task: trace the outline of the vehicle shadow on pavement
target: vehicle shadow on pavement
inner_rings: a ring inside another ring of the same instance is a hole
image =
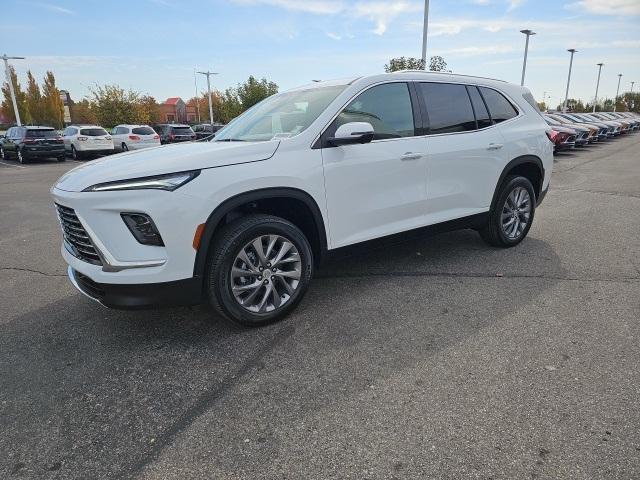
[[[221,420],[215,433],[231,445],[240,440],[245,428],[262,428],[264,437],[273,439],[251,458],[256,470],[281,449],[288,448],[272,429],[275,424],[287,425],[290,410],[303,409],[317,422],[316,413],[332,403],[356,397],[377,381],[400,372],[514,313],[511,290],[516,290],[520,306],[531,304],[564,275],[558,256],[545,241],[530,237],[515,248],[503,250],[486,247],[473,231],[459,231],[364,251],[354,256],[329,261],[321,271],[299,309],[281,323],[259,329],[239,329],[220,321],[211,321],[212,312],[202,307],[130,312],[106,310],[77,294],[35,310],[0,328],[0,427],[4,433],[0,438],[0,471],[2,478],[15,474],[44,478],[58,469],[63,476],[80,476],[91,470],[94,478],[126,476],[144,468],[166,446],[229,395],[240,382],[252,381],[248,394],[231,406],[225,404],[227,422]],[[222,469],[233,470],[243,458],[230,456],[220,460]],[[268,424],[250,427],[255,418],[269,418]],[[281,405],[276,412],[262,411],[275,403]],[[254,419],[241,413],[246,408],[251,409]],[[520,283],[536,281],[536,289]]]

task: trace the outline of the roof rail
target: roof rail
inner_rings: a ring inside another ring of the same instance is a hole
[[[389,73],[420,73],[439,74],[443,74],[463,77],[484,79],[488,80],[497,81],[505,83],[509,83],[504,80],[488,77],[470,75],[454,73],[450,72],[434,71],[418,70],[406,69],[404,70],[400,70]]]

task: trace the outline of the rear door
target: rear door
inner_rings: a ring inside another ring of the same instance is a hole
[[[328,128],[323,136],[332,136],[340,125],[350,122],[369,122],[374,128],[374,139],[371,143],[334,146],[324,143],[322,148],[327,204],[332,245],[338,247],[415,228],[424,225],[425,209],[425,138],[418,136],[419,112],[416,98],[405,81],[373,85],[353,99],[342,111]]]
[[[485,103],[475,86],[462,84],[427,82],[419,82],[417,87],[425,109],[428,123],[427,150],[427,223],[432,224],[488,211],[496,185],[496,181],[506,163],[506,157],[504,153],[504,140],[491,118]]]

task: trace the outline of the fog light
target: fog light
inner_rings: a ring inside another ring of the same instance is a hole
[[[152,219],[148,215],[140,213],[121,213],[121,216],[129,229],[138,242],[145,245],[164,246],[164,243]]]

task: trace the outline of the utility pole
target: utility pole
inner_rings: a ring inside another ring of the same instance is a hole
[[[568,95],[572,68],[572,64],[574,55],[577,51],[576,49],[568,49],[567,51],[571,53],[569,69],[567,83],[565,97],[562,110],[564,114],[565,112],[566,114]]]
[[[630,93],[633,93],[633,88],[635,83],[633,80],[631,83],[631,88]]]
[[[194,67],[194,84],[195,92],[196,108],[197,118],[199,123],[201,122],[199,104],[199,97],[197,85],[197,79],[196,70]]]
[[[605,64],[601,63],[600,63],[596,65],[599,66],[597,81],[596,89],[592,113],[596,113],[596,108],[598,97],[598,92],[600,79],[602,66]]]
[[[427,47],[427,40],[428,22],[429,4],[429,0],[425,0],[424,14],[423,27],[422,52],[422,61],[424,66],[424,70],[427,70],[427,61],[426,57]]]
[[[5,67],[5,73],[7,82],[9,86],[10,92],[11,97],[15,115],[17,125],[20,126],[22,125],[17,104],[14,88],[10,73],[8,59],[25,59],[25,57],[10,57],[5,54],[1,57],[4,61]]]
[[[209,102],[209,116],[210,124],[213,124],[212,99],[211,96],[210,75],[216,75],[219,73],[215,72],[209,72],[211,71],[201,72],[200,71],[196,73],[205,75],[207,78],[208,104]]]
[[[617,88],[616,95],[614,101],[614,106],[613,111],[615,112],[618,99],[619,91],[620,87],[621,77],[623,76],[622,74],[618,74],[619,79]]]
[[[531,30],[525,29],[527,30],[521,30],[520,32],[526,35],[526,40],[525,47],[523,64],[521,80],[521,86],[525,85],[524,84],[525,75],[526,67],[528,52],[529,40],[530,36],[537,34]]]

